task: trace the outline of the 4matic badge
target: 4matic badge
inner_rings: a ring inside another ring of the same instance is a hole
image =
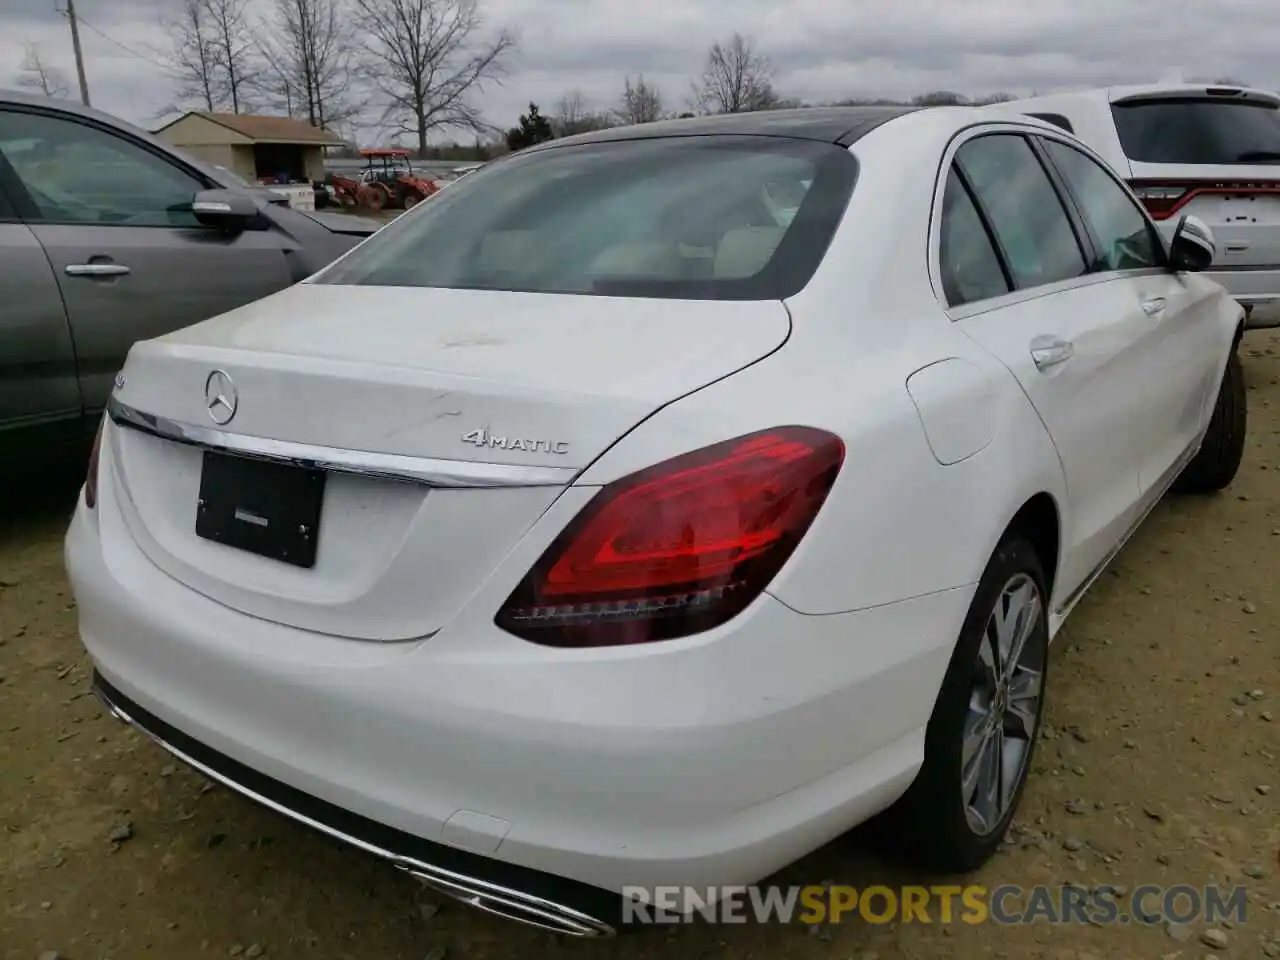
[[[462,441],[481,447],[505,450],[514,450],[566,455],[569,447],[567,442],[550,440],[495,436],[485,428],[468,431],[462,437]]]

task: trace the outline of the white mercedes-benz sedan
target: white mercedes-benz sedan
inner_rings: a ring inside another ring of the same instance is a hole
[[[1216,252],[1211,231],[1189,216],[1167,243],[1126,185],[1073,135],[1049,123],[964,109],[828,108],[670,121],[558,140],[487,165],[296,287],[134,348],[117,380],[65,547],[83,634],[107,708],[210,777],[486,910],[577,935],[616,931],[626,887],[752,884],[881,811],[908,851],[940,871],[964,871],[985,861],[1006,831],[1025,784],[1045,698],[1048,644],[1082,594],[1170,486],[1205,494],[1230,484],[1241,458],[1247,409],[1239,359],[1242,309],[1204,276]]]

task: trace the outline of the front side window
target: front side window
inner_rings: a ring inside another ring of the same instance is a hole
[[[10,162],[42,220],[59,223],[178,227],[199,226],[190,209],[194,194],[204,185],[161,157],[113,133],[69,119],[19,111],[0,111],[0,153]]]
[[[990,221],[1018,289],[1026,289],[1079,277],[1087,272],[1086,262],[1068,215],[1052,182],[1028,142],[1021,135],[982,135],[964,144],[956,154],[956,160],[975,192]]]
[[[315,279],[315,283],[476,289],[690,299],[779,299],[798,292],[816,270],[843,215],[856,178],[857,163],[848,151],[833,144],[769,137],[690,136],[595,143],[538,150],[485,165],[377,235]]]
[[[1160,266],[1164,260],[1163,251],[1149,222],[1134,200],[1097,162],[1077,149],[1055,140],[1043,140],[1050,155],[1083,208],[1083,212],[1098,242],[1100,254],[1096,269],[1106,271],[1138,269]]]
[[[940,273],[947,301],[953,307],[1009,293],[1009,286],[988,232],[967,190],[953,166],[949,173],[945,190],[941,219],[940,252]]]

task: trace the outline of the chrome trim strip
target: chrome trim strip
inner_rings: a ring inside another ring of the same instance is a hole
[[[477,488],[566,486],[578,475],[579,468],[487,463],[419,457],[354,450],[244,435],[182,422],[144,412],[124,403],[113,395],[108,399],[107,412],[113,423],[171,441],[266,460],[295,464],[341,473],[411,482],[442,488]]]
[[[136,721],[96,683],[92,690],[108,712],[117,719],[145,734],[168,753],[210,779],[256,803],[343,843],[391,863],[437,891],[484,911],[530,926],[572,936],[598,938],[611,937],[617,932],[610,924],[574,909],[534,895],[463,875],[397,854],[342,832],[257,793],[191,757]]]

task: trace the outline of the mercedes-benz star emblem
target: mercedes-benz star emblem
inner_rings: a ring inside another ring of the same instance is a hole
[[[214,369],[209,375],[206,381],[205,392],[206,408],[212,420],[219,425],[224,425],[230,422],[237,412],[238,404],[238,396],[234,383],[226,372]]]

